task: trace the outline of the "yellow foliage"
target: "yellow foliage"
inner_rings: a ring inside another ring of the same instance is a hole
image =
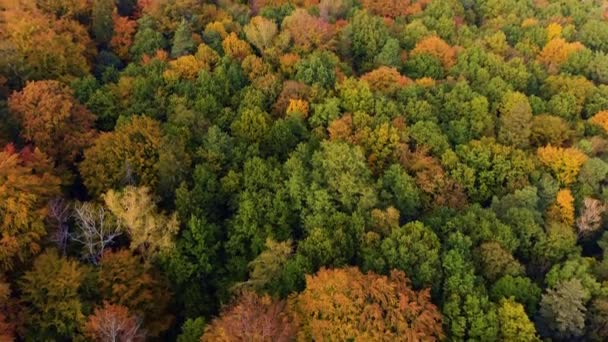
[[[138,187],[128,186],[123,191],[117,192],[113,190],[109,190],[103,197],[106,205],[110,210],[126,228],[131,240],[130,248],[134,251],[138,251],[147,263],[153,257],[159,253],[171,250],[173,247],[173,236],[179,231],[179,226],[176,215],[167,216],[159,213],[151,195],[147,187]]]
[[[557,193],[555,205],[557,210],[555,210],[559,215],[560,221],[561,221],[571,226],[574,222],[574,199],[570,190],[568,189],[562,189]]]
[[[430,88],[435,86],[436,82],[435,80],[429,77],[425,77],[417,79],[416,78],[415,83],[418,85],[425,88]]]
[[[253,53],[249,44],[243,40],[239,39],[234,32],[228,35],[222,42],[222,46],[224,51],[227,55],[239,60],[242,60],[249,55]]]
[[[560,24],[556,23],[552,23],[547,26],[547,37],[548,41],[562,37],[561,36],[562,31],[562,27]]]
[[[560,65],[567,61],[567,60],[571,54],[580,50],[584,47],[580,42],[569,43],[562,38],[556,38],[548,42],[538,56],[538,61],[546,66],[551,73],[557,72]]]
[[[587,156],[579,150],[575,148],[568,148],[554,147],[550,145],[538,149],[537,154],[540,161],[552,171],[554,175],[561,184],[566,185],[570,184],[575,181],[581,167],[587,159]]]
[[[211,32],[216,32],[222,38],[220,39],[225,39],[228,35],[228,34],[223,23],[216,21],[215,21],[206,25],[204,32],[208,34]]]
[[[527,18],[523,20],[521,26],[523,28],[531,27],[536,25],[538,24],[538,20],[534,18]]]
[[[202,69],[209,69],[209,66],[197,59],[191,55],[187,55],[178,58],[178,59],[169,62],[169,68],[163,73],[163,77],[168,81],[175,81],[179,79],[185,79],[192,80],[196,78]]]
[[[608,133],[608,110],[604,111],[599,112],[591,118],[588,121],[592,123],[600,126],[601,127]]]
[[[200,44],[195,54],[195,58],[206,65],[205,69],[211,68],[218,62],[220,58],[216,51],[210,47],[204,44]]]
[[[298,99],[290,99],[289,104],[289,105],[286,111],[287,115],[291,115],[295,113],[296,113],[303,115],[305,119],[306,118],[308,114],[309,106],[308,102],[304,100]]]

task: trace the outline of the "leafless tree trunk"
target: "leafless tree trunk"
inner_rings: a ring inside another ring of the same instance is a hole
[[[112,243],[122,233],[120,224],[109,211],[107,212],[103,206],[85,202],[74,205],[73,216],[78,227],[77,232],[71,235],[72,240],[79,242],[83,245],[83,253],[84,257],[96,265],[99,261],[106,247]]]
[[[65,255],[67,244],[69,237],[69,228],[68,221],[70,217],[70,213],[71,205],[62,198],[60,196],[49,201],[48,208],[48,220],[50,225],[54,227],[54,231],[51,233],[50,238],[57,246],[60,251]]]

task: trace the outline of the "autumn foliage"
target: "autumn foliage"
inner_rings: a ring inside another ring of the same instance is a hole
[[[442,320],[441,315],[436,306],[430,302],[430,294],[428,289],[417,292],[411,289],[409,280],[402,271],[394,271],[387,277],[371,273],[363,274],[356,268],[346,268],[333,270],[321,269],[315,276],[307,276],[305,290],[297,299],[297,311],[302,324],[300,334],[302,339],[327,340],[387,340],[399,338],[409,341],[434,341],[443,339]]]
[[[420,54],[427,54],[435,57],[440,60],[445,69],[449,69],[455,62],[456,54],[456,50],[439,37],[435,35],[424,38],[419,41],[411,52],[411,55],[414,56]]]
[[[537,151],[537,155],[542,164],[549,168],[560,183],[567,185],[575,181],[579,171],[584,162],[587,160],[587,156],[579,150],[575,148],[564,148],[549,146],[539,148]]]
[[[253,292],[243,292],[236,300],[233,304],[224,309],[222,315],[207,326],[204,333],[200,341],[277,341],[281,342],[286,341],[291,341],[295,333],[296,325],[291,314],[288,313],[286,302],[273,300],[270,296],[266,295],[260,296]]]

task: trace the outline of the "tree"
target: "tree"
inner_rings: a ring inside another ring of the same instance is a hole
[[[389,0],[379,1],[367,0],[363,0],[362,4],[365,9],[376,15],[394,19],[398,17],[411,15],[416,13],[422,10],[422,4],[416,2],[412,4],[410,0]]]
[[[415,221],[406,224],[400,228],[393,229],[390,235],[382,241],[381,248],[382,254],[386,261],[386,265],[388,270],[396,269],[401,270],[411,275],[412,283],[415,288],[430,287],[438,283],[440,276],[437,271],[440,267],[440,245],[439,240],[435,233],[421,222]]]
[[[607,324],[608,320],[608,299],[605,297],[598,297],[591,302],[590,309],[587,316],[589,323],[587,335],[591,340],[596,341],[600,341],[608,339],[608,328]]]
[[[495,282],[490,291],[491,297],[495,302],[511,298],[525,306],[527,312],[532,316],[536,313],[539,300],[540,302],[541,293],[541,289],[527,277],[519,276],[506,275]]]
[[[151,196],[148,189],[144,187],[136,187],[128,186],[119,192],[112,190],[108,191],[103,197],[106,205],[112,213],[124,227],[130,238],[130,250],[138,252],[147,263],[159,254],[165,253],[172,249],[174,245],[173,237],[179,229],[179,225],[175,214],[168,216],[158,212],[156,205]]]
[[[488,138],[472,141],[465,145],[458,145],[455,152],[459,160],[451,172],[453,177],[465,188],[472,199],[478,201],[488,200],[493,195],[500,195],[525,186],[528,182],[528,175],[534,168],[532,161],[522,150],[499,144]],[[445,154],[442,158],[446,159],[449,155]]]
[[[0,153],[0,215],[2,219],[0,226],[0,270],[11,270],[16,262],[24,262],[40,251],[39,241],[47,234],[44,222],[48,212],[47,202],[59,193],[60,180],[53,174],[51,164],[44,154],[37,149],[24,149],[18,154],[12,145],[7,145]]]
[[[599,126],[608,133],[608,110],[604,110],[606,111],[601,111],[597,113],[591,118],[588,120],[592,123]]]
[[[84,159],[79,166],[80,173],[89,192],[97,196],[110,189],[117,188],[126,184],[136,184],[154,187],[157,183],[157,166],[162,135],[159,123],[151,118],[140,116],[135,116],[126,122],[118,126],[115,131],[100,134],[91,147],[84,151]]]
[[[35,259],[32,270],[26,272],[20,280],[19,285],[22,292],[21,298],[27,305],[26,338],[34,340],[56,340],[67,339],[75,335],[85,318],[82,312],[82,305],[78,292],[84,277],[85,270],[75,261],[59,257],[55,250],[50,249]]]
[[[110,42],[110,46],[115,53],[119,57],[123,60],[127,60],[129,57],[129,53],[131,46],[133,42],[134,35],[137,29],[137,22],[126,17],[121,16],[114,14],[113,17],[113,24],[114,26],[112,38]]]
[[[139,60],[145,55],[151,56],[158,50],[164,49],[167,45],[167,42],[162,33],[157,30],[157,24],[154,19],[148,16],[144,16],[137,21],[138,27],[133,39],[133,43],[131,46],[130,50],[133,60]]]
[[[184,18],[180,23],[174,35],[172,44],[171,55],[174,58],[180,57],[194,52],[195,47],[195,43],[192,39],[192,34],[191,30],[190,25]]]
[[[206,323],[204,317],[199,317],[195,319],[191,318],[185,321],[182,327],[180,335],[179,334],[177,338],[177,342],[199,342],[204,331]]]
[[[379,54],[386,43],[389,35],[386,27],[378,17],[371,15],[366,11],[357,11],[352,19],[350,23],[350,38],[352,42],[352,52],[356,68],[360,71],[366,71],[372,69],[374,58]]]
[[[445,70],[448,70],[454,65],[456,56],[456,50],[447,44],[444,40],[437,36],[433,35],[425,38],[419,41],[411,52],[411,55],[414,56],[421,54],[427,54],[433,56],[439,60],[440,60]]]
[[[580,169],[587,159],[586,155],[575,147],[567,148],[562,148],[549,145],[537,149],[537,155],[540,161],[551,170],[558,181],[562,184],[567,186],[575,181]]]
[[[140,328],[141,323],[138,318],[130,314],[129,309],[121,305],[116,305],[104,302],[103,307],[97,307],[87,320],[84,327],[84,332],[87,337],[94,341],[144,341],[144,335]]]
[[[232,31],[222,42],[222,46],[223,50],[226,55],[238,60],[241,61],[247,56],[252,54],[251,47],[246,41],[239,39],[237,35]]]
[[[530,132],[530,141],[534,147],[544,146],[549,145],[560,146],[571,137],[572,133],[566,121],[560,117],[542,114],[533,117]]]
[[[538,57],[539,62],[545,65],[551,73],[556,73],[561,65],[566,62],[570,55],[582,49],[583,45],[579,42],[569,43],[562,38],[556,38],[549,41],[543,48]]]
[[[524,310],[523,306],[512,299],[502,299],[498,308],[497,313],[500,326],[500,331],[499,336],[502,341],[527,342],[540,341],[537,335],[536,330],[533,324],[529,319]]]
[[[272,285],[279,279],[287,262],[293,252],[292,241],[277,242],[269,238],[266,241],[266,250],[261,253],[249,264],[250,270],[250,275],[247,281],[238,285],[238,287],[250,287],[256,291],[260,291],[264,290],[273,289]]]
[[[580,281],[576,279],[572,279],[558,284],[555,288],[548,289],[546,293],[543,294],[540,306],[540,316],[542,321],[546,326],[550,335],[559,338],[574,338],[579,337],[583,334],[585,326],[585,314],[586,310],[583,300],[585,293]]]
[[[598,200],[588,197],[583,200],[583,208],[580,215],[576,221],[576,224],[580,235],[591,234],[597,231],[601,227],[602,219],[602,215],[607,211],[607,205]]]
[[[372,90],[388,95],[394,94],[397,91],[403,87],[411,83],[411,80],[403,76],[394,68],[382,66],[367,73],[362,75],[361,79],[369,84]]]
[[[159,274],[143,265],[136,256],[127,250],[119,250],[115,252],[106,250],[100,261],[97,277],[98,281],[98,290],[102,299],[110,304],[119,305],[128,308],[129,313],[140,318],[149,337],[157,336],[169,327],[173,319],[171,315],[166,312],[171,295],[167,288],[165,279]]]
[[[234,135],[235,136],[251,143],[260,142],[265,138],[266,138],[269,131],[271,122],[269,114],[258,108],[252,109],[245,109],[236,120],[232,121],[231,129]]]
[[[277,25],[272,21],[260,16],[252,17],[250,21],[243,29],[248,40],[262,53],[271,46],[274,38],[278,32]]]
[[[430,302],[430,294],[428,289],[417,292],[411,289],[409,280],[402,271],[392,271],[388,277],[372,273],[362,274],[356,267],[330,270],[322,269],[314,276],[306,275],[306,288],[297,298],[296,311],[301,322],[299,337],[303,339],[328,340],[383,340],[398,338],[414,341],[419,340],[435,341],[443,339],[442,318],[438,308]]]
[[[507,275],[517,276],[522,274],[524,270],[521,264],[507,251],[497,242],[483,242],[477,250],[478,261],[480,272],[483,275],[491,282],[495,282],[499,277]]]
[[[71,165],[79,156],[83,149],[89,146],[96,133],[93,129],[95,118],[86,108],[74,99],[72,91],[66,86],[57,81],[38,81],[29,83],[21,92],[13,93],[9,100],[9,108],[21,123],[23,128],[21,135],[28,141],[32,142],[56,162],[65,165]]]
[[[269,295],[260,296],[252,292],[244,292],[235,300],[233,304],[225,308],[222,311],[219,317],[212,321],[205,329],[200,341],[274,341],[283,342],[290,341],[295,337],[296,327],[293,317],[287,310],[285,301],[274,301]]]
[[[320,52],[316,51],[308,55],[305,59],[301,59],[296,65],[296,72],[295,79],[311,86],[317,84],[326,88],[331,88],[335,85],[336,79],[336,73],[335,69],[337,60],[336,56],[328,52]]]
[[[0,49],[7,57],[0,61],[0,70],[11,81],[17,84],[22,84],[29,80],[35,80],[79,77],[88,74],[89,68],[88,58],[94,55],[94,49],[84,27],[73,21],[66,19],[59,21],[44,15],[38,11],[25,11],[13,5],[10,9],[2,12],[3,22],[0,29],[2,41]]]
[[[87,202],[74,205],[72,216],[75,218],[78,229],[77,233],[70,235],[71,239],[83,245],[83,249],[82,253],[84,257],[94,264],[98,263],[105,249],[113,243],[122,233],[122,228],[113,215],[102,206]]]
[[[333,43],[334,30],[332,26],[321,18],[312,16],[304,9],[299,8],[292,12],[292,14],[284,19],[282,25],[282,29],[290,34],[297,50],[304,52],[310,52],[316,50],[331,50]]]
[[[498,140],[501,144],[510,145],[520,148],[528,147],[531,130],[532,110],[527,98],[524,94],[517,92],[509,92],[504,95],[500,108]]]
[[[92,10],[92,21],[91,25],[93,34],[96,40],[100,44],[109,44],[113,36],[114,31],[113,12],[115,8],[115,1],[111,0],[94,0]]]

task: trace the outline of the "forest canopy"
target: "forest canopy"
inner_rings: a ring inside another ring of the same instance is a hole
[[[608,341],[608,2],[604,0],[59,0],[0,0],[0,340],[44,341]]]

